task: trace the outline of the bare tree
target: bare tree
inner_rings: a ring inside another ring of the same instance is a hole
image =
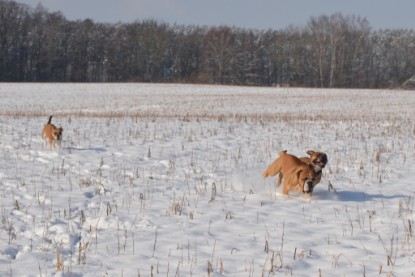
[[[321,16],[318,18],[312,17],[309,22],[308,25],[311,32],[312,46],[314,56],[317,61],[318,68],[317,66],[320,85],[321,87],[325,87],[325,73],[327,70],[327,63],[326,59],[328,55],[329,50],[328,45],[329,47],[329,18],[326,16]]]
[[[27,38],[29,31],[29,25],[27,20],[28,16],[28,6],[18,4],[12,1],[7,1],[1,0],[0,3],[0,81],[22,81],[24,77],[24,70],[27,52]]]
[[[209,30],[206,35],[204,41],[204,53],[203,53],[205,65],[205,69],[211,78],[214,83],[224,84],[229,79],[230,69],[233,62],[235,52],[232,51],[233,46],[234,48],[235,36],[230,27],[221,26],[223,27],[215,27]]]
[[[253,30],[226,27],[171,26],[152,20],[137,21],[132,23],[102,24],[88,19],[80,21],[69,21],[60,13],[50,13],[41,4],[33,9],[10,0],[0,0],[0,81],[33,81],[120,82],[124,81],[151,82],[190,82],[247,85],[277,85],[319,87],[348,87],[373,88],[396,87],[415,74],[415,30],[379,30],[373,33],[366,18],[338,15],[312,17],[305,27],[290,26],[283,30]]]

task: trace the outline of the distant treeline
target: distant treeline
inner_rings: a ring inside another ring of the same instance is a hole
[[[415,74],[415,30],[372,30],[366,18],[337,14],[310,18],[306,27],[291,26],[283,30],[266,30],[244,29],[226,26],[214,27],[171,25],[151,20],[112,24],[95,23],[91,20],[69,21],[59,12],[50,12],[40,5],[34,9],[10,0],[0,0],[0,81],[5,82],[166,82],[271,86],[271,85],[313,87],[370,88],[385,88],[396,87]]]

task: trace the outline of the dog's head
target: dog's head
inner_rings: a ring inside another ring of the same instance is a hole
[[[297,178],[299,186],[300,186],[303,193],[308,195],[311,196],[315,185],[315,175],[314,171],[308,168],[302,168],[304,167],[297,169],[296,174],[295,174]]]
[[[62,139],[63,128],[62,127],[56,128],[58,127],[55,127],[52,129],[53,135],[54,136],[56,140],[61,141]]]
[[[306,153],[310,155],[309,162],[309,164],[313,166],[315,170],[316,171],[320,171],[325,167],[328,162],[328,159],[326,153],[322,152],[318,152],[311,150],[306,151],[308,152]]]

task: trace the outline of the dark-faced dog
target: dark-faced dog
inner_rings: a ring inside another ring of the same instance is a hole
[[[314,150],[308,150],[306,153],[311,157],[301,157],[300,160],[306,164],[311,168],[312,168],[316,176],[315,183],[315,185],[319,183],[321,179],[322,175],[322,169],[325,168],[326,164],[328,163],[328,159],[326,153],[322,152],[312,151]]]

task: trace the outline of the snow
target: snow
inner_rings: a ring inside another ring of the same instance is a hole
[[[272,276],[276,275],[301,276],[410,276],[415,274],[415,234],[414,230],[415,158],[415,91],[269,88],[164,84],[22,84],[0,83],[0,276]],[[310,149],[326,152],[329,159],[321,183],[317,185],[310,200],[296,193],[285,197],[274,186],[274,178],[262,179],[261,174],[281,149],[302,157]],[[51,114],[53,124],[63,127],[62,149],[43,148],[40,135],[41,129]]]

